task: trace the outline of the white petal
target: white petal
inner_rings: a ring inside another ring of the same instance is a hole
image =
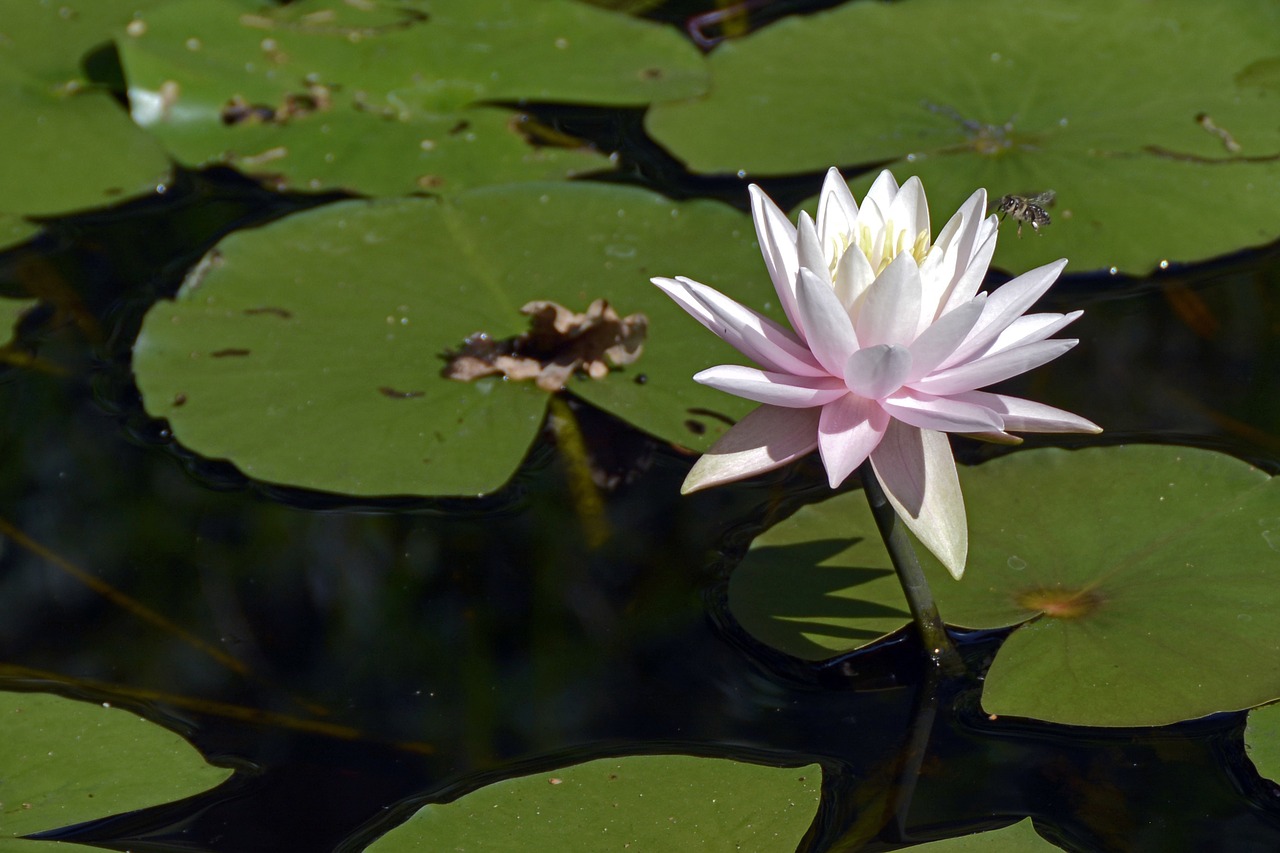
[[[912,361],[911,375],[904,382],[912,382],[925,376],[951,355],[969,333],[981,315],[985,294],[980,294],[975,299],[949,312],[926,328],[910,346]]]
[[[808,268],[825,281],[828,287],[831,287],[831,270],[827,257],[825,256],[812,220],[806,211],[800,211],[797,232],[797,262],[801,268]]]
[[[949,442],[945,434],[928,430],[919,430],[892,420],[883,440],[871,454],[871,462],[891,504],[907,527],[957,580],[962,576],[967,558],[967,524],[962,495]]]
[[[1036,342],[1011,348],[973,361],[933,373],[920,380],[911,383],[911,387],[930,394],[943,395],[952,395],[981,388],[1023,373],[1050,361],[1065,353],[1079,342],[1074,339],[1061,339]]]
[[[798,312],[808,331],[808,344],[814,357],[832,376],[842,377],[845,361],[858,345],[852,322],[832,289],[807,268],[800,268],[797,284]]]
[[[855,318],[860,306],[860,298],[875,280],[875,273],[866,256],[858,246],[854,245],[844,252],[837,266],[833,279],[833,286],[837,296],[851,316]]]
[[[747,478],[782,466],[812,451],[817,445],[817,428],[821,410],[817,408],[795,409],[766,406],[753,410],[723,435],[695,464],[687,476],[680,491],[686,493]]]
[[[996,218],[992,216],[979,227],[979,241],[968,263],[958,268],[960,273],[949,290],[941,299],[942,306],[941,313],[945,313],[974,298],[986,277],[996,246],[998,234],[995,225]]]
[[[887,344],[910,345],[915,335],[920,314],[921,285],[918,265],[909,253],[898,255],[880,274],[868,289],[857,312],[855,332],[861,346]]]
[[[922,429],[962,433],[983,432],[1003,429],[1003,422],[997,414],[984,406],[949,397],[934,396],[907,389],[883,399],[880,403],[892,417],[905,423]]]
[[[889,416],[874,402],[850,396],[823,407],[818,430],[818,447],[832,488],[837,488],[864,461],[881,440],[889,423]]]
[[[856,350],[847,359],[843,374],[847,387],[857,395],[872,400],[879,400],[895,392],[900,388],[912,369],[912,359],[908,348],[892,345],[880,345]]]
[[[740,397],[771,405],[792,408],[820,406],[833,401],[848,393],[844,383],[839,379],[804,377],[764,371],[759,369],[740,365],[721,365],[698,372],[693,378],[697,382]]]
[[[1027,315],[1018,318],[1003,331],[982,355],[987,355],[1017,346],[1044,340],[1082,316],[1084,312],[1078,310],[1067,314],[1048,313]]]
[[[839,171],[833,167],[826,174],[819,199],[816,225],[821,244],[828,258],[837,258],[850,240],[858,212],[858,205]]]
[[[822,376],[829,375],[818,363],[809,350],[793,333],[766,317],[746,307],[713,289],[690,279],[680,277],[676,281],[684,285],[689,295],[709,316],[710,320],[703,322],[707,327],[747,356],[768,370],[805,376]],[[672,290],[659,284],[670,296]]]
[[[752,215],[758,239],[766,265],[785,314],[801,340],[805,340],[805,331],[797,321],[795,311],[794,281],[799,266],[796,253],[797,230],[777,206],[758,186],[753,184],[749,187]]]
[[[913,176],[902,185],[892,202],[888,214],[888,219],[894,231],[905,232],[905,250],[909,251],[922,232],[925,236],[925,245],[928,245],[930,234],[930,223],[926,197],[922,184],[918,177]]]
[[[923,303],[925,316],[935,318],[941,316],[943,307],[959,277],[968,267],[978,246],[978,238],[986,212],[986,190],[980,189],[972,194],[940,231],[921,267],[925,290]]]
[[[1062,259],[1023,274],[992,292],[986,302],[982,316],[966,340],[940,367],[946,368],[969,360],[978,353],[985,351],[1000,334],[1039,299],[1055,281],[1066,263],[1066,259]]]
[[[1037,433],[1058,433],[1075,432],[1096,434],[1102,432],[1102,428],[1090,421],[1075,414],[1040,403],[1011,396],[980,391],[974,391],[956,395],[957,399],[985,406],[1000,414],[1007,430]]]

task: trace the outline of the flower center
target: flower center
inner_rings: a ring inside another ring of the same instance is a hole
[[[912,238],[906,229],[896,227],[892,221],[887,221],[883,228],[873,233],[868,224],[861,225],[852,237],[852,241],[844,246],[845,251],[852,245],[856,245],[867,258],[876,277],[901,253],[910,252],[918,264],[922,263],[930,248],[929,234],[927,230],[922,230]],[[832,275],[839,260],[839,253],[834,259],[832,266]],[[877,244],[877,238],[883,241]]]

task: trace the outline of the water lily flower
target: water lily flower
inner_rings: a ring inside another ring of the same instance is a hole
[[[828,171],[815,219],[801,211],[797,227],[755,184],[750,187],[752,213],[762,254],[791,329],[687,277],[651,279],[691,315],[760,366],[720,365],[697,373],[695,381],[763,404],[734,425],[694,466],[681,489],[685,493],[749,477],[785,465],[817,448],[834,489],[868,458],[892,505],[909,529],[959,579],[968,550],[966,518],[947,432],[966,433],[1001,441],[1019,441],[1008,432],[1100,432],[1100,428],[1084,418],[1043,404],[978,389],[1042,365],[1071,349],[1078,341],[1049,338],[1083,313],[1025,313],[1061,274],[1065,259],[1039,267],[988,293],[979,291],[996,246],[998,218],[987,215],[986,190],[976,191],[932,240],[924,188],[914,176],[900,187],[888,170],[880,174],[859,207],[837,169]]]

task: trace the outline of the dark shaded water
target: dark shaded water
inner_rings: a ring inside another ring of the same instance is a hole
[[[41,296],[48,303],[23,324],[18,347],[39,357],[34,367],[0,367],[0,689],[47,689],[132,707],[187,734],[210,759],[240,770],[220,789],[189,801],[83,827],[63,836],[119,849],[250,851],[355,849],[428,801],[448,801],[494,780],[601,756],[670,752],[825,768],[823,803],[804,850],[880,850],[1034,816],[1041,832],[1071,850],[1280,850],[1280,815],[1274,786],[1257,778],[1243,756],[1241,714],[1153,730],[1082,730],[985,717],[972,686],[931,684],[909,634],[870,651],[814,666],[753,643],[724,610],[724,580],[753,531],[826,492],[816,463],[684,499],[677,488],[692,460],[567,397],[605,488],[605,517],[586,516],[573,500],[562,455],[549,432],[508,489],[485,500],[352,502],[251,483],[226,464],[192,457],[142,412],[128,372],[129,347],[143,313],[224,233],[325,199],[289,199],[262,193],[229,174],[184,175],[165,195],[102,215],[60,220],[34,246],[0,256],[0,292]],[[1047,299],[1048,310],[1086,309],[1075,353],[1003,389],[1060,405],[1108,426],[1100,441],[1176,441],[1226,450],[1274,472],[1279,470],[1280,252],[1273,248],[1201,268],[1168,271],[1148,281],[1087,278],[1064,281]],[[640,152],[622,173],[676,194],[745,200],[743,181],[688,179],[632,138],[626,118],[564,111],[565,128]],[[783,202],[811,193],[817,178],[767,186]],[[965,638],[965,654],[982,662],[1000,642],[996,635]],[[993,450],[965,444],[960,456],[975,463]],[[90,585],[118,591],[149,610],[133,609]],[[888,815],[867,832],[868,802]],[[588,528],[608,535],[597,549],[586,546]]]

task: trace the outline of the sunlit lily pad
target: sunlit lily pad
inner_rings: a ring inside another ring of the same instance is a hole
[[[144,0],[62,0],[56,3],[8,3],[0,20],[0,115],[4,116],[4,156],[0,158],[0,214],[51,215],[84,208],[101,207],[131,196],[149,192],[170,179],[169,157],[151,136],[138,129],[108,91],[89,85],[81,65],[86,50],[110,40],[112,28],[126,25],[135,10],[151,4]],[[4,245],[6,228],[0,227],[0,245]]]
[[[1249,757],[1260,775],[1280,783],[1280,704],[1272,704],[1251,711],[1248,715],[1244,738]]]
[[[39,226],[17,215],[0,213],[0,251],[16,246],[30,239],[41,231]]]
[[[37,300],[12,299],[0,298],[0,348],[11,342],[14,328],[23,315],[35,305],[39,304]]]
[[[135,120],[158,136],[180,161],[193,165],[224,161],[277,186],[303,190],[344,189],[365,194],[454,193],[468,187],[515,181],[549,180],[613,167],[607,156],[515,112],[484,104],[524,100],[638,106],[659,98],[688,97],[702,91],[706,74],[697,52],[675,30],[568,0],[520,4],[491,0],[438,0],[429,4],[371,0],[363,4],[310,0],[246,15],[232,0],[183,0],[149,12],[118,39]]]
[[[958,583],[921,551],[944,620],[968,628],[1018,627],[1000,649],[986,679],[982,702],[987,712],[1083,725],[1112,726],[1158,725],[1221,711],[1249,708],[1280,697],[1280,611],[1271,604],[1280,579],[1280,491],[1268,475],[1228,456],[1183,447],[1128,446],[1076,451],[1042,450],[1019,453],[959,472],[971,526],[966,577]],[[906,606],[860,493],[852,492],[806,508],[758,538],[731,580],[729,605],[747,629],[768,644],[811,660],[860,645],[907,622]]]
[[[554,850],[569,853],[606,850],[698,851],[757,851],[761,853],[793,853],[816,813],[821,787],[821,768],[815,764],[796,768],[772,768],[719,759],[656,755],[594,760],[560,770],[490,784],[450,804],[425,806],[404,824],[389,832],[367,848],[372,853],[431,850],[506,851]]]
[[[1143,274],[1164,261],[1194,261],[1274,241],[1280,234],[1274,199],[1280,196],[1280,97],[1269,64],[1280,58],[1280,6],[1268,0],[1215,4],[1186,0],[1154,4],[1140,0],[1081,0],[1069,4],[998,0],[910,0],[898,3],[851,2],[829,12],[786,19],[746,38],[719,46],[708,59],[714,80],[705,98],[654,106],[646,126],[659,141],[696,171],[769,175],[822,170],[831,165],[886,164],[901,178],[919,174],[936,209],[951,213],[976,187],[986,187],[995,200],[1004,194],[1056,190],[1057,203],[1041,236],[1014,237],[1014,223],[1006,223],[995,264],[1016,272],[1066,256],[1075,271],[1113,267]]]
[[[23,841],[17,837],[178,800],[212,788],[229,778],[231,771],[209,765],[191,745],[174,733],[126,711],[47,694],[0,692],[0,851],[33,851],[49,847],[49,842]]]
[[[650,275],[686,273],[759,307],[772,295],[747,216],[712,202],[677,203],[640,190],[594,184],[543,184],[472,190],[449,202],[415,199],[341,203],[228,237],[184,286],[176,301],[159,303],[148,315],[135,349],[134,367],[149,413],[169,419],[180,442],[207,456],[229,458],[251,477],[347,494],[478,494],[498,489],[518,466],[542,421],[547,395],[531,382],[505,382],[493,376],[468,383],[443,378],[444,354],[478,331],[503,339],[528,330],[519,308],[532,300],[550,300],[579,312],[604,297],[621,315],[646,314],[649,328],[640,360],[599,380],[571,380],[570,390],[655,435],[702,450],[753,404],[698,385],[689,377],[700,368],[739,358],[648,282]]]
[[[1010,826],[1000,829],[920,844],[910,849],[930,853],[1030,853],[1056,851],[1062,849],[1047,841],[1036,832],[1029,817]]]

